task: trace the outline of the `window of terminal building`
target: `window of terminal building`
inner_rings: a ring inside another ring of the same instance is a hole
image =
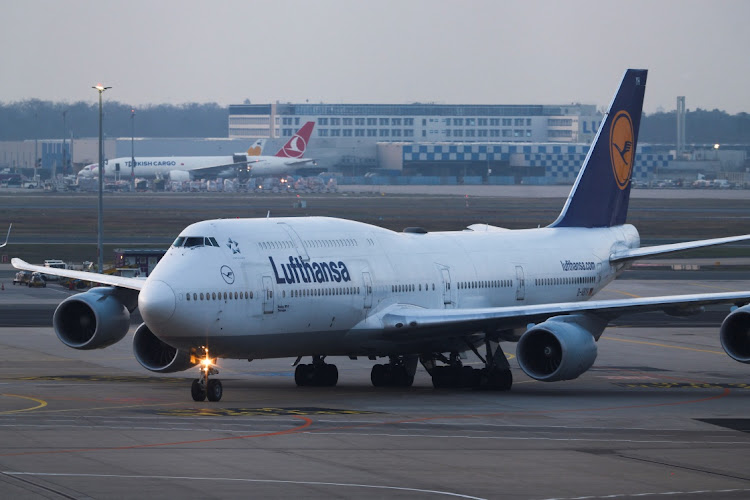
[[[402,119],[400,118],[392,118],[391,121],[391,125],[394,126],[401,126],[402,122]]]
[[[282,117],[282,125],[292,125],[292,118],[290,117]]]
[[[318,121],[318,125],[328,125],[328,118],[319,118]]]
[[[364,137],[365,135],[365,130],[363,129],[355,129],[354,132],[355,137]]]
[[[353,133],[354,132],[350,129],[344,129],[343,132],[343,136],[346,137],[351,137]]]
[[[367,118],[367,124],[368,126],[372,126],[377,125],[377,119],[375,118]]]
[[[367,129],[367,137],[376,137],[377,135],[377,130],[375,129]]]
[[[353,125],[353,118],[344,118],[341,120],[343,120],[342,122],[344,126],[349,126]]]
[[[401,137],[401,130],[399,129],[392,129],[391,131],[391,135],[394,137]]]
[[[453,132],[454,137],[463,137],[463,130],[459,129],[454,129]]]
[[[328,129],[318,129],[318,135],[321,137],[328,137],[328,133],[329,133]]]
[[[484,129],[481,129],[477,131],[478,136],[481,137],[487,137],[488,135],[488,131]]]
[[[491,118],[489,121],[490,126],[499,126],[500,124],[500,119],[498,118]]]
[[[379,136],[382,137],[389,137],[389,130],[387,129],[380,129],[379,132]]]
[[[476,119],[474,118],[466,118],[465,123],[466,126],[476,126]]]
[[[464,122],[463,118],[454,118],[453,121],[453,126],[463,126]]]
[[[341,132],[341,130],[339,129],[331,129],[330,132],[330,136],[335,137],[336,137],[340,136]]]
[[[512,119],[508,118],[503,118],[502,121],[502,126],[512,126]]]
[[[387,118],[380,118],[379,121],[379,125],[382,126],[388,126],[389,124],[389,119]]]
[[[335,126],[339,126],[341,121],[340,118],[330,118],[330,125]]]
[[[282,131],[282,135],[286,137],[289,137],[293,135],[293,129],[289,128],[291,129],[283,129]]]
[[[475,130],[471,129],[470,130],[466,130],[466,137],[475,137]]]
[[[502,130],[502,137],[512,137],[512,131],[510,130]]]
[[[354,121],[356,126],[364,126],[365,124],[365,118],[355,118]]]
[[[522,118],[517,118],[515,119],[514,120],[514,126],[523,126],[524,124],[524,119]]]
[[[414,135],[414,131],[411,129],[406,129],[403,131],[405,137],[413,137]]]
[[[479,118],[477,122],[478,124],[478,126],[487,126],[487,121],[489,121],[485,118]]]
[[[526,137],[532,137],[532,130],[526,130]]]
[[[422,119],[422,126],[426,126],[427,122],[427,120],[426,119]]]
[[[295,117],[294,120],[295,123],[294,124],[298,126],[300,125],[300,119],[299,117]]]
[[[414,119],[412,118],[404,118],[404,126],[413,126],[414,124]]]
[[[500,130],[496,129],[491,129],[490,132],[490,137],[499,137],[500,135]]]
[[[522,137],[523,135],[523,130],[521,130],[515,129],[513,132],[513,137]]]

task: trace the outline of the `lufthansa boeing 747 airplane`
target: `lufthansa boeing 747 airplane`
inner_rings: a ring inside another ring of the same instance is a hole
[[[373,365],[370,378],[375,386],[411,386],[419,361],[429,373],[435,387],[471,387],[506,390],[512,386],[511,369],[499,341],[517,342],[516,353],[520,368],[532,379],[548,382],[575,379],[595,364],[598,340],[611,319],[633,312],[656,311],[682,315],[700,312],[705,305],[722,303],[736,307],[724,320],[719,333],[724,351],[737,362],[750,362],[750,292],[715,293],[607,300],[590,300],[638,258],[750,239],[747,235],[641,248],[637,230],[626,221],[647,70],[627,69],[559,217],[548,227],[514,231],[480,224],[456,232],[430,232],[414,227],[399,233],[359,222],[320,217],[206,220],[184,228],[147,280],[39,267],[13,258],[15,268],[93,281],[106,285],[65,299],[55,311],[53,321],[56,334],[65,345],[78,349],[104,348],[121,340],[128,332],[131,312],[138,306],[144,321],[134,333],[133,353],[143,367],[154,372],[177,372],[197,366],[201,375],[191,383],[195,401],[222,399],[222,384],[216,377],[218,359],[296,358],[295,382],[299,385],[335,386],[339,370],[327,360],[334,355],[387,360]],[[461,353],[472,350],[485,364],[479,369],[461,365]],[[312,363],[299,363],[306,356]]]

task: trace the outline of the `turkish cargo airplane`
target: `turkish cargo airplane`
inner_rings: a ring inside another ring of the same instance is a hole
[[[432,232],[410,227],[399,233],[356,221],[318,217],[206,220],[184,228],[147,280],[39,267],[14,258],[16,268],[99,282],[106,285],[68,298],[57,307],[52,321],[58,337],[67,346],[78,349],[104,348],[121,340],[128,331],[131,312],[138,306],[144,321],[134,332],[133,353],[143,367],[154,372],[176,372],[199,366],[200,376],[191,383],[194,401],[221,399],[222,383],[216,378],[218,358],[249,359],[295,357],[297,385],[333,386],[339,375],[329,356],[386,358],[372,367],[371,379],[374,386],[411,386],[419,360],[437,387],[476,387],[507,391],[513,385],[510,367],[499,341],[517,342],[516,353],[520,367],[530,378],[547,382],[576,379],[596,362],[597,342],[611,319],[630,313],[656,310],[678,315],[697,313],[707,304],[737,305],[724,321],[719,332],[724,351],[738,362],[750,362],[750,292],[713,293],[613,300],[589,300],[638,258],[750,239],[747,235],[639,248],[639,233],[626,219],[647,70],[627,70],[559,217],[549,227],[511,231],[478,223],[462,231]],[[482,369],[462,365],[460,354],[471,350],[485,363]],[[299,364],[302,357],[311,357],[311,364]]]
[[[239,170],[253,176],[272,176],[289,174],[304,164],[314,162],[314,159],[302,158],[313,130],[314,122],[306,122],[274,156],[260,156],[265,140],[260,139],[249,148],[246,154],[237,154],[230,156],[145,157],[136,157],[135,168],[131,169],[132,157],[123,157],[105,161],[104,170],[104,178],[124,178],[131,176],[142,178],[168,178],[173,181],[185,181],[203,177],[236,177]],[[98,177],[98,164],[85,166],[78,175],[82,177]]]

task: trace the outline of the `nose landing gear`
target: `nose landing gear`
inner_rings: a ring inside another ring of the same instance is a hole
[[[209,380],[209,376],[218,374],[220,372],[215,367],[216,359],[211,359],[207,348],[204,348],[205,355],[200,362],[200,377],[192,381],[191,391],[191,395],[194,401],[203,401],[207,399],[212,402],[216,402],[220,401],[223,394],[223,388],[220,380],[216,379]]]

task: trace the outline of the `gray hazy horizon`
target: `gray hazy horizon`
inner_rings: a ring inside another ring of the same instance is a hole
[[[750,111],[750,58],[746,55],[750,42],[750,1],[734,0],[711,2],[689,0],[511,1],[385,0],[367,2],[327,0],[229,0],[210,2],[168,0],[113,2],[32,0],[6,3],[2,8],[3,27],[0,31],[0,102],[15,102],[33,98],[59,102],[96,101],[95,83],[113,86],[104,98],[136,106],[167,103],[212,102],[227,104],[283,102],[501,104],[608,104],[626,67],[649,69],[644,112],[674,110],[676,96],[685,95],[688,109],[720,109],[732,113]]]

